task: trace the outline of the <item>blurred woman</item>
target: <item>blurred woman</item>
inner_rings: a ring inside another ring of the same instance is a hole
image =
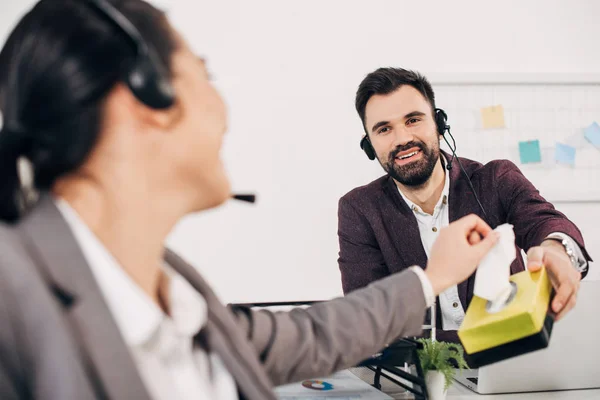
[[[281,313],[225,308],[193,267],[164,247],[165,238],[183,216],[220,205],[230,198],[230,187],[219,154],[226,125],[226,113],[223,101],[210,83],[203,60],[197,58],[160,12],[141,0],[42,0],[19,22],[0,53],[0,103],[3,119],[0,142],[0,320],[0,399],[274,399],[273,386],[331,373],[355,365],[397,338],[420,333],[426,307],[438,293],[468,277],[497,238],[478,217],[468,216],[442,231],[424,270],[417,266],[347,296],[303,310]],[[36,197],[24,189],[17,166],[24,159],[32,165]]]

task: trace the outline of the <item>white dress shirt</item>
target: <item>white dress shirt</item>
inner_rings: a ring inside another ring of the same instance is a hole
[[[169,277],[169,296],[170,316],[165,314],[139,286],[134,282],[95,235],[65,201],[56,198],[56,204],[70,227],[95,277],[118,327],[131,353],[141,377],[151,396],[155,400],[221,399],[228,400],[238,399],[236,384],[218,356],[193,346],[193,338],[207,322],[207,305],[203,297],[180,275],[165,265],[164,270]]]
[[[436,239],[441,229],[449,224],[449,207],[448,200],[450,184],[449,178],[449,174],[445,172],[445,179],[442,193],[434,209],[433,214],[429,214],[425,212],[418,206],[411,201],[399,190],[401,195],[416,217],[423,246],[428,258],[432,246]],[[459,297],[458,291],[458,287],[454,285],[443,292],[439,294],[439,298],[442,320],[442,330],[458,330],[465,316],[465,312]]]
[[[403,199],[411,209],[416,217],[423,246],[428,258],[431,248],[439,233],[440,229],[449,225],[449,206],[448,202],[450,183],[449,173],[445,172],[445,176],[444,187],[441,195],[434,209],[433,214],[428,214],[406,197],[398,187],[398,189]],[[456,285],[449,288],[439,295],[439,299],[442,318],[442,330],[458,330],[464,319],[465,311],[459,297],[458,288]],[[557,236],[570,242],[575,252],[577,259],[585,261],[582,251],[575,241],[569,236],[563,233],[557,232],[553,232],[547,237]],[[427,280],[429,289],[432,286],[423,271],[419,276],[422,282],[427,300],[428,295],[426,286],[423,282],[423,279]],[[428,301],[428,306],[432,305]]]

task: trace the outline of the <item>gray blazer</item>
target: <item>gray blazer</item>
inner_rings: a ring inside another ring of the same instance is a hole
[[[28,215],[15,225],[0,225],[0,398],[4,400],[23,399],[65,400],[106,399],[146,399],[150,398],[99,288],[73,235],[49,196],[44,195]],[[196,343],[219,355],[236,381],[241,398],[252,400],[274,399],[273,386],[327,374],[355,365],[399,337],[419,334],[424,317],[425,303],[420,283],[414,272],[406,271],[389,277],[345,297],[304,309],[276,313],[244,309],[232,309],[221,304],[196,270],[171,251],[165,250],[165,260],[191,283],[207,300],[209,313],[207,326],[196,336]]]

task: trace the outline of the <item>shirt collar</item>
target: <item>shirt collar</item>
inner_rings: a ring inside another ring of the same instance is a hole
[[[97,237],[67,202],[61,199],[55,199],[55,203],[70,227],[103,294],[108,306],[125,341],[130,346],[140,346],[148,342],[168,317],[134,281],[125,271]],[[207,305],[203,297],[177,272],[165,265],[165,271],[169,277],[169,297],[171,316],[171,320],[178,335],[193,337],[207,321]]]
[[[434,209],[434,216],[438,210],[448,203],[449,192],[450,184],[450,175],[448,171],[444,171],[445,177],[443,190],[439,199]],[[399,192],[403,199],[412,211],[424,215],[430,215],[423,211],[420,207],[407,198],[397,185],[397,187]],[[440,151],[440,157],[445,157]]]

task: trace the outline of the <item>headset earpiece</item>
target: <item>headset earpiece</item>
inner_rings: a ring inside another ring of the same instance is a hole
[[[158,109],[165,109],[171,107],[175,101],[175,95],[174,90],[166,74],[160,67],[160,63],[154,61],[149,52],[147,56],[138,56],[133,67],[129,70],[125,80],[129,88],[139,101],[151,108]]]
[[[447,124],[447,115],[444,110],[437,108],[435,110],[435,117],[434,117],[438,133],[438,134],[443,135],[444,135],[446,131],[450,128]]]
[[[123,79],[138,100],[149,107],[157,109],[164,109],[169,107],[175,103],[175,94],[168,75],[157,56],[146,43],[137,29],[118,9],[107,0],[87,0],[88,4],[92,5],[97,10],[114,25],[122,31],[133,44],[135,48],[135,61]]]
[[[376,157],[376,153],[373,147],[367,134],[365,134],[362,139],[361,138],[360,145],[361,149],[365,152],[367,156],[370,160],[374,160]]]

